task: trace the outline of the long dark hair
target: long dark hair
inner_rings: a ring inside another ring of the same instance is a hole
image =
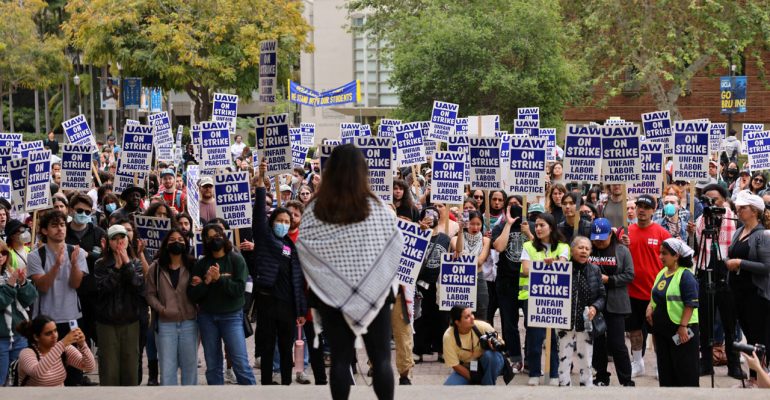
[[[561,232],[557,229],[557,225],[555,219],[553,215],[548,213],[540,213],[536,218],[536,222],[538,219],[542,220],[548,224],[551,230],[549,237],[549,243],[551,249],[555,249],[561,243],[567,242]],[[545,250],[545,246],[539,237],[536,234],[533,240],[533,245],[538,252]]]
[[[185,245],[185,250],[181,255],[184,266],[189,270],[191,270],[195,263],[194,259],[190,254],[190,248],[186,236],[179,227],[173,227],[166,235],[163,240],[160,249],[157,254],[158,264],[160,267],[168,271],[171,263],[171,255],[168,248],[170,237],[173,233],[178,233],[183,238]]]
[[[28,341],[29,348],[36,348],[37,342],[34,336],[38,336],[42,333],[44,326],[51,322],[54,322],[51,317],[44,315],[39,315],[31,320],[27,320],[20,322],[15,329],[24,336]]]
[[[557,205],[553,204],[552,196],[554,190],[558,190],[562,193],[566,195],[568,192],[566,188],[563,184],[558,183],[554,184],[552,183],[547,193],[546,200],[546,210],[549,212],[553,212],[554,207],[558,207],[561,208],[561,204]]]
[[[410,209],[414,208],[414,202],[411,196],[411,192],[408,185],[406,181],[402,179],[396,179],[393,183],[394,188],[398,187],[403,190],[404,193],[400,202],[399,208],[403,207]]]
[[[368,166],[361,151],[351,143],[335,147],[324,166],[321,183],[314,201],[314,214],[320,220],[328,223],[339,224],[346,224],[360,222],[369,216],[370,211],[369,199],[378,200],[369,187]]]
[[[214,258],[213,251],[210,246],[211,241],[208,236],[208,232],[211,230],[214,230],[221,235],[221,236],[225,241],[225,245],[223,249],[226,255],[232,251],[233,247],[231,242],[227,238],[227,236],[224,230],[220,225],[216,224],[208,223],[203,229],[201,234],[204,243],[203,247],[205,256],[212,258]]]

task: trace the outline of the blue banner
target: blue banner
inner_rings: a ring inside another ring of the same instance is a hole
[[[162,89],[157,87],[155,88],[151,88],[150,95],[150,113],[157,113],[162,111],[163,102]]]
[[[141,82],[141,78],[124,78],[123,89],[123,101],[124,109],[138,109],[140,105],[141,101],[142,89]]]
[[[285,173],[291,173],[293,169],[293,164],[291,146],[291,141],[288,124],[288,113],[274,115],[260,116],[256,117],[256,134],[258,159],[266,158],[268,166],[268,174],[272,176]]]
[[[356,103],[360,102],[360,84],[358,80],[352,81],[340,87],[334,89],[321,92],[306,88],[290,80],[288,81],[289,91],[289,100],[295,103],[315,107],[322,107],[350,103]]]
[[[477,263],[476,256],[463,255],[455,259],[453,254],[445,253],[442,257],[439,280],[440,283],[438,296],[439,308],[444,311],[449,310],[456,305],[462,305],[470,308],[475,311],[477,306],[476,302],[477,282]]]
[[[214,178],[215,179],[214,186],[216,205],[216,216],[227,221],[231,229],[244,228],[251,228],[252,224],[252,209],[249,180],[249,173],[245,171],[227,174],[216,174]]]
[[[709,132],[710,122],[690,121],[674,121],[674,169],[673,180],[692,181],[700,181],[709,179],[708,171],[709,149]]]
[[[529,298],[527,303],[528,313],[528,326],[546,328],[571,329],[571,316],[572,306],[571,302],[572,284],[571,272],[572,264],[568,262],[555,262],[548,264],[541,262],[533,262],[530,271]],[[582,310],[580,315],[582,319]]]
[[[745,113],[747,102],[746,98],[747,90],[747,76],[722,76],[720,80],[721,106],[721,113],[724,114]]]
[[[641,180],[641,169],[639,143],[639,126],[635,124],[623,126],[604,126],[602,130],[602,169],[603,173],[602,180],[603,184],[631,184]]]
[[[446,152],[440,151],[435,153],[432,165],[431,197],[431,201],[448,204],[462,204],[464,199],[465,167],[465,154],[458,152]]]
[[[151,161],[153,149],[154,127],[143,125],[127,125],[124,127],[123,150],[121,153],[122,167],[122,172],[128,172],[143,173],[151,170]]]
[[[421,124],[420,122],[413,122],[396,126],[395,131],[396,142],[398,149],[398,160],[399,166],[404,167],[411,166],[417,164],[422,164],[426,162],[426,157]]]
[[[576,181],[577,182],[600,183],[601,159],[601,146],[600,127],[568,124],[565,142],[564,173],[564,179],[568,182]]]
[[[397,277],[398,281],[405,285],[414,286],[429,244],[432,236],[432,229],[424,230],[420,229],[419,224],[398,219],[397,226],[403,236],[404,240]]]
[[[545,196],[545,178],[546,154],[548,151],[546,144],[547,138],[512,137],[510,144],[511,151],[510,160],[510,174],[507,180],[508,186],[506,190],[510,194],[517,194],[530,197]]]
[[[97,151],[97,143],[84,115],[81,114],[66,121],[62,122],[62,126],[69,143],[76,144],[87,144],[92,146],[93,151]],[[1,140],[0,141],[0,146],[5,146]]]
[[[49,150],[33,152],[29,154],[27,169],[27,181],[25,199],[25,211],[30,212],[35,210],[46,209],[50,207],[51,197],[50,185],[51,177],[51,165],[50,161],[51,153]]]
[[[500,152],[501,144],[501,138],[487,138],[469,137],[469,153],[470,181],[471,189],[494,190],[498,190],[502,189],[501,165],[501,156]]]

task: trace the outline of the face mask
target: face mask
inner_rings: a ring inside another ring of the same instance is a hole
[[[105,205],[105,210],[109,213],[111,213],[115,211],[116,209],[116,204],[114,203],[110,203]]]
[[[73,217],[73,221],[78,224],[83,225],[87,224],[92,221],[90,215],[77,213]]]
[[[675,215],[676,211],[676,207],[672,204],[666,204],[663,210],[666,216],[671,217]]]
[[[285,237],[288,233],[289,229],[289,224],[279,223],[275,223],[273,226],[273,231],[276,236],[276,237],[281,238]]]
[[[168,247],[170,253],[175,255],[179,255],[183,253],[185,250],[185,245],[182,243],[177,242],[170,244]]]
[[[738,169],[732,168],[730,169],[728,169],[728,174],[731,175],[737,175],[738,173]]]
[[[210,241],[210,246],[212,251],[218,251],[223,249],[225,245],[225,240],[221,238],[217,238]]]
[[[31,233],[27,231],[26,231],[20,235],[20,239],[22,243],[27,243],[31,242]]]

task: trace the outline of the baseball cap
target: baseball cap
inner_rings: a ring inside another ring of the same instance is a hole
[[[108,230],[107,234],[109,239],[111,239],[116,235],[123,234],[121,235],[127,236],[127,232],[126,228],[122,225],[116,224],[117,225],[112,225]]]
[[[735,206],[752,206],[764,212],[765,206],[764,202],[762,198],[754,194],[748,190],[743,191],[739,192],[735,201]]]
[[[636,199],[635,204],[638,205],[645,205],[649,207],[654,209],[656,207],[656,203],[655,199],[651,196],[646,194],[643,194]]]
[[[280,192],[284,192],[287,191],[291,192],[292,190],[290,186],[285,184],[284,184],[280,186]]]
[[[209,185],[213,186],[214,183],[212,178],[207,176],[205,177],[200,178],[199,183],[201,187]]]
[[[171,169],[165,169],[161,172],[160,176],[163,177],[167,175],[170,175],[174,176],[175,174],[173,170]]]
[[[538,203],[533,203],[535,204],[530,204],[528,207],[528,213],[544,213],[545,209],[543,205]]]
[[[591,231],[590,240],[606,240],[609,236],[612,231],[612,227],[608,219],[604,218],[596,218],[592,223],[591,227]]]

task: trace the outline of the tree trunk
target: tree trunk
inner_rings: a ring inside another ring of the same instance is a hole
[[[49,132],[51,129],[50,115],[49,104],[48,90],[46,87],[43,91],[44,110],[45,128],[46,132]]]
[[[0,81],[0,131],[4,131],[5,130],[4,125],[4,111],[3,90],[3,83],[1,78]]]
[[[96,130],[95,117],[95,110],[94,93],[98,85],[94,78],[93,71],[93,66],[89,65],[88,71],[89,73],[90,91],[89,98],[90,126],[92,130]]]
[[[10,131],[11,133],[15,133],[14,115],[13,100],[13,84],[9,89],[9,119]]]
[[[36,134],[40,134],[40,118],[39,97],[39,91],[35,88],[34,95],[34,102],[35,102],[34,106],[35,118],[35,132]]]

